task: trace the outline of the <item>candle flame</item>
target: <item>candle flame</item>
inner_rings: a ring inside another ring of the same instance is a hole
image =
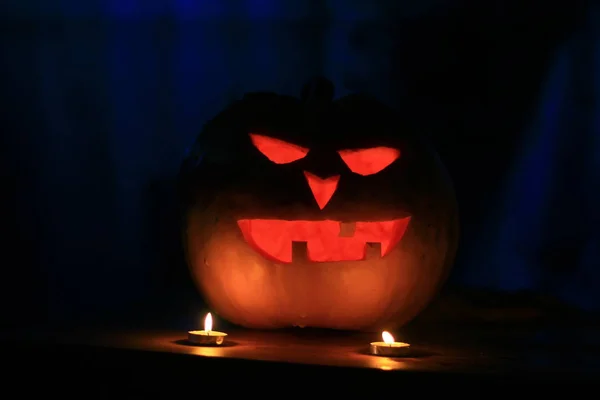
[[[208,313],[205,318],[204,325],[204,330],[208,332],[212,331],[213,325],[213,321],[211,313]]]
[[[389,332],[385,331],[383,331],[382,334],[382,338],[385,344],[390,344],[394,343],[395,339],[394,338]]]

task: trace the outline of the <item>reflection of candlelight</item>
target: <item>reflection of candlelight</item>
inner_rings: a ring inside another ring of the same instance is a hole
[[[195,344],[204,345],[221,345],[227,335],[227,333],[217,331],[213,331],[213,319],[211,313],[208,313],[205,318],[204,323],[204,330],[196,331],[188,331],[188,341]]]
[[[394,357],[406,356],[410,350],[410,344],[401,342],[396,342],[393,336],[387,331],[383,331],[381,337],[382,335],[383,342],[374,342],[370,343],[370,353],[374,355]]]

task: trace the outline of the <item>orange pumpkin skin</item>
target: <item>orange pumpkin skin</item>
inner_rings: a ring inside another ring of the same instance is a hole
[[[393,112],[371,98],[361,95],[346,96],[314,112],[298,99],[272,94],[256,94],[245,98],[220,114],[206,125],[182,169],[180,185],[184,208],[184,240],[187,259],[192,276],[208,305],[222,317],[244,327],[265,329],[295,326],[370,331],[398,328],[416,316],[433,298],[450,271],[458,242],[458,215],[454,192],[446,171],[434,152],[399,123]],[[342,221],[350,232],[341,227],[340,236],[352,236],[352,229],[365,222],[396,220],[404,218],[409,222],[400,240],[382,258],[379,244],[365,244],[366,257],[362,260],[310,261],[305,241],[292,242],[292,262],[274,259],[250,243],[251,239],[243,233],[239,221],[252,219],[291,221]],[[352,172],[336,152],[344,149],[371,148],[384,145],[400,151],[400,157],[380,172],[365,177]],[[275,164],[257,150],[248,135],[253,131],[310,149],[304,158],[285,164]],[[340,176],[337,188],[323,209],[318,206],[304,172],[321,177]]]

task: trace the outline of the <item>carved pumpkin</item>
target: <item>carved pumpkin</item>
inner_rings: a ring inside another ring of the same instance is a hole
[[[180,185],[184,209],[184,239],[189,266],[194,280],[212,309],[233,323],[252,328],[274,328],[300,326],[354,330],[366,330],[398,327],[411,319],[430,302],[449,272],[455,253],[458,235],[457,209],[452,185],[438,157],[403,124],[392,111],[368,96],[356,93],[332,102],[333,88],[326,80],[308,84],[302,99],[268,93],[249,94],[207,123],[182,167]]]

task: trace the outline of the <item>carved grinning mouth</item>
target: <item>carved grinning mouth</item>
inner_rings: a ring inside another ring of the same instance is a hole
[[[293,261],[292,242],[305,242],[308,261],[318,262],[355,261],[366,259],[366,243],[378,243],[381,247],[381,257],[387,255],[398,243],[402,239],[411,217],[406,217],[389,221],[345,223],[333,220],[313,221],[297,221],[258,219],[244,219],[237,221],[245,241],[258,252],[267,258],[277,262],[289,263]]]

